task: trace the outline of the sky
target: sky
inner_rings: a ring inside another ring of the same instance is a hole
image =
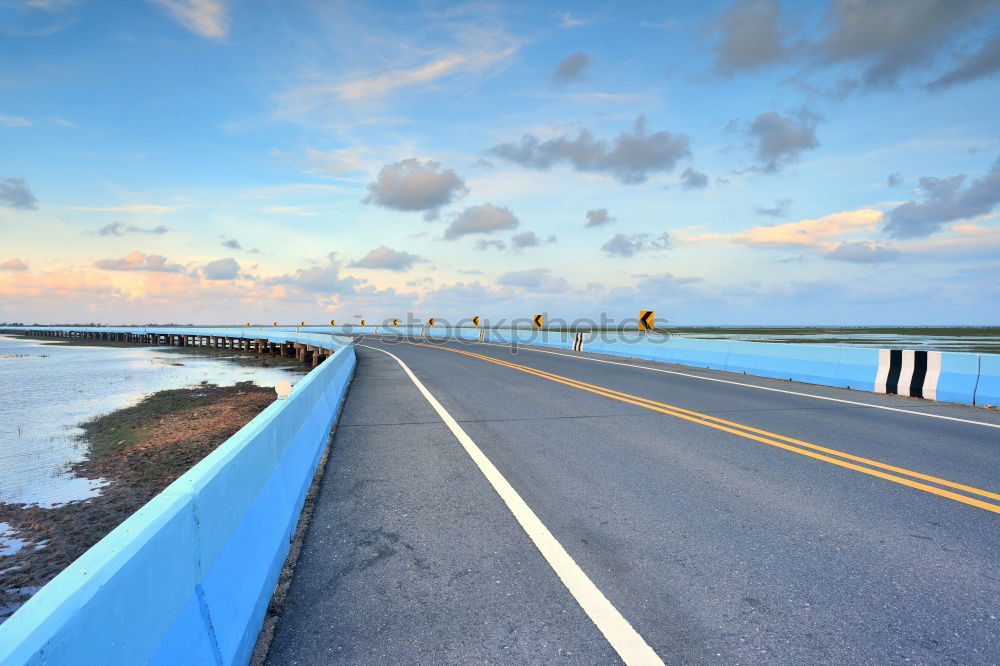
[[[0,0],[0,321],[132,323],[329,322],[441,319],[456,322],[478,314],[492,324],[541,312],[554,319],[622,321],[654,308],[658,325],[998,325],[1000,314],[1000,0],[879,0],[691,2],[269,2],[249,0]]]

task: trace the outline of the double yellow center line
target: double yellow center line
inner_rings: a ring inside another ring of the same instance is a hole
[[[953,491],[958,490],[966,493],[1000,501],[1000,494],[995,493],[858,456],[709,415],[588,383],[534,368],[463,350],[421,343],[405,342],[409,344],[465,355],[626,403],[635,405],[733,434],[792,452],[947,498],[996,513],[1000,513],[1000,505]]]

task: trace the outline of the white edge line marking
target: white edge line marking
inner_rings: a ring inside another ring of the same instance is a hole
[[[644,665],[649,664],[662,666],[663,662],[625,618],[618,611],[582,570],[521,497],[455,420],[419,380],[402,360],[388,351],[367,345],[358,345],[385,353],[396,361],[460,443],[507,506],[515,518],[572,595],[626,664]]]
[[[549,354],[584,360],[682,376],[708,381],[723,383],[769,391],[873,408],[933,418],[948,420],[995,428],[1000,428],[1000,424],[984,422],[937,414],[918,412],[899,408],[811,394],[788,390],[762,386],[729,380],[702,376],[659,368],[635,365],[627,363],[594,358],[584,355],[568,354],[538,349],[518,342],[518,350]],[[508,347],[509,345],[498,343],[485,342],[481,344],[493,346]],[[592,352],[580,352],[585,355]]]

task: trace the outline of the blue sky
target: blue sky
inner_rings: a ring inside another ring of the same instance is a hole
[[[643,307],[676,324],[1000,324],[1000,135],[996,118],[1000,91],[1000,2],[973,0],[651,3],[350,3],[171,0],[126,3],[79,0],[0,0],[0,298],[0,320],[136,322],[347,321],[401,317],[561,317],[632,317]]]

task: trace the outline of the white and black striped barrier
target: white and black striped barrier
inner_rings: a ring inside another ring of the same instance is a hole
[[[918,398],[937,399],[937,386],[941,374],[942,351],[928,351],[893,349],[880,349],[875,385],[875,393],[894,394]]]

